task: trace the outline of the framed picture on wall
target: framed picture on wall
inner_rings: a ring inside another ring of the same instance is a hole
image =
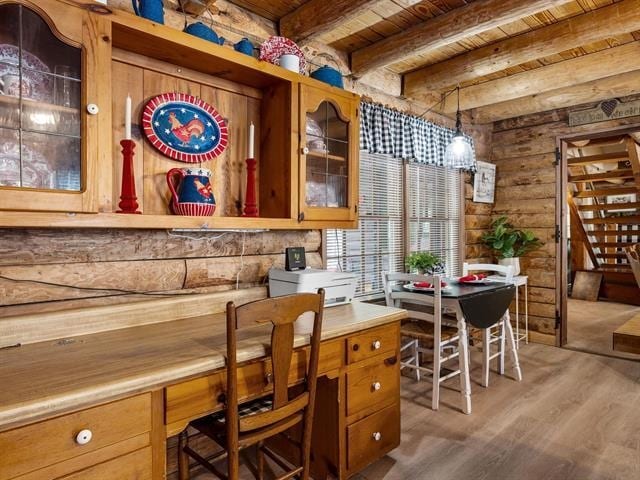
[[[473,202],[481,203],[494,203],[496,172],[496,165],[479,161],[477,163],[477,170],[474,177]]]

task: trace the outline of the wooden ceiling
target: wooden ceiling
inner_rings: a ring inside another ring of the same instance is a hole
[[[463,110],[470,110],[478,121],[487,122],[507,118],[515,113],[528,113],[634,93],[636,76],[640,70],[640,0],[230,0],[236,4],[280,24],[281,33],[301,43],[313,39],[350,54],[353,74],[358,76],[383,67],[404,77],[404,96],[434,103],[458,84],[461,88],[461,105]],[[437,108],[446,114],[455,111],[455,95],[451,96]],[[606,89],[590,88],[589,83],[604,81]],[[567,89],[582,87],[581,95],[567,95]]]

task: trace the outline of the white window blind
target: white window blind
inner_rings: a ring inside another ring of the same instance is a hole
[[[447,276],[459,276],[461,267],[460,247],[462,242],[460,224],[462,198],[460,171],[431,165],[413,163],[408,165],[406,184],[407,196],[409,248],[411,252],[420,251],[428,251],[438,255],[445,263]]]
[[[404,259],[409,251],[428,251],[438,254],[446,264],[448,276],[459,275],[461,269],[460,246],[462,241],[460,226],[463,197],[459,171],[438,166],[413,163],[406,166],[406,179],[403,175],[403,162],[388,155],[372,154],[362,151],[360,155],[360,181],[359,230],[327,230],[324,244],[326,264],[329,270],[354,272],[358,277],[356,296],[374,296],[382,293],[381,275],[383,271],[400,272],[405,271]],[[405,204],[407,209],[407,222],[405,223]]]
[[[383,271],[402,271],[404,267],[403,226],[403,167],[402,160],[385,155],[360,152],[360,181],[359,230],[326,230],[326,261],[328,270],[355,272],[358,276],[357,297],[382,293],[381,275]]]

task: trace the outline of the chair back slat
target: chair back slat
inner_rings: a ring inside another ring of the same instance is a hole
[[[272,378],[274,386],[274,398],[273,396],[274,410],[288,402],[288,381],[291,362],[293,354],[294,324],[292,322],[275,324],[272,331],[271,340]]]
[[[465,262],[463,264],[463,275],[465,276],[472,272],[484,272],[497,273],[505,277],[505,283],[511,283],[513,280],[513,266],[510,265],[508,266],[496,264],[472,264]]]

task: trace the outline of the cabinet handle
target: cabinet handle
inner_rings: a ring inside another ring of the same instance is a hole
[[[376,391],[380,390],[381,388],[381,383],[379,382],[374,382],[372,385],[373,390]]]
[[[397,357],[395,356],[393,357],[391,357],[384,360],[384,364],[388,366],[392,366],[396,364],[397,362]]]
[[[354,351],[358,351],[359,349],[359,344],[355,344],[352,346],[352,350]]]
[[[91,103],[89,104],[88,104],[86,108],[88,113],[91,115],[95,115],[99,113],[99,109],[98,105]]]
[[[301,153],[304,155],[307,155],[309,152],[309,148],[305,146],[301,149]]]
[[[382,436],[380,432],[374,432],[372,435],[373,438],[376,442],[381,440]]]
[[[379,340],[375,340],[372,344],[372,348],[373,350],[377,350],[381,348],[381,342]]]
[[[75,440],[78,445],[85,445],[89,443],[91,441],[92,437],[92,431],[88,429],[84,429],[79,432],[76,436]]]

